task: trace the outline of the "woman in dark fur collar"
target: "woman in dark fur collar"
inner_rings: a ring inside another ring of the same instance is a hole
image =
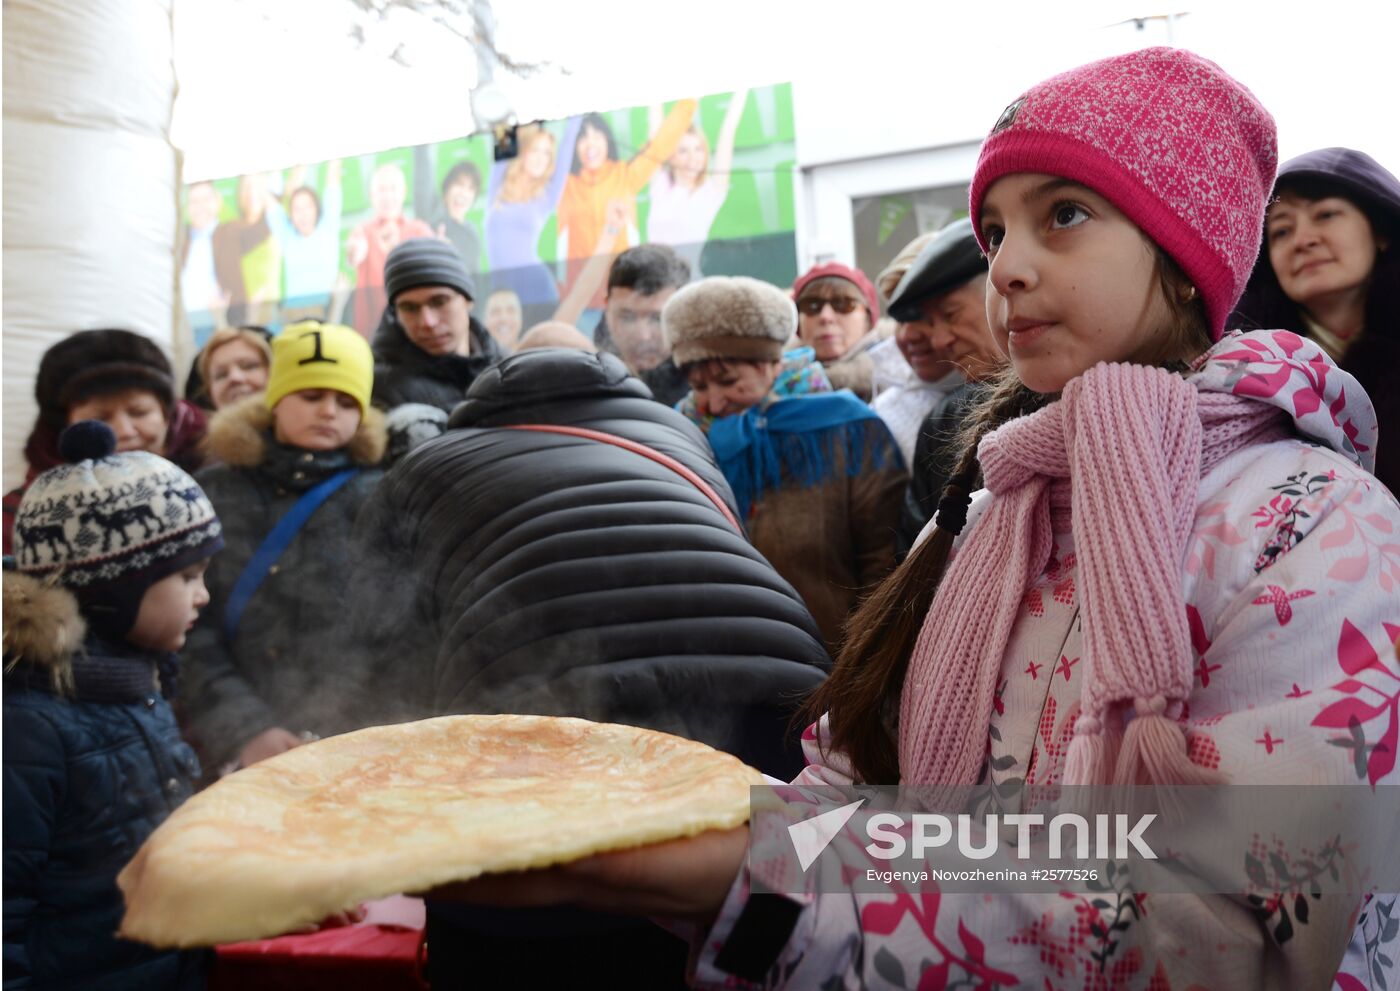
[[[187,688],[183,710],[185,727],[208,769],[230,769],[273,756],[311,737],[349,729],[342,714],[357,685],[356,667],[346,652],[328,648],[328,638],[346,619],[340,588],[350,567],[351,531],[359,509],[378,482],[386,441],[382,414],[368,405],[372,386],[372,356],[364,338],[346,326],[306,323],[288,327],[276,339],[268,390],[220,411],[212,420],[207,441],[210,454],[222,463],[201,472],[200,480],[224,522],[228,548],[207,576],[213,604],[191,635],[187,651]],[[295,513],[302,517],[299,527],[280,523]]]

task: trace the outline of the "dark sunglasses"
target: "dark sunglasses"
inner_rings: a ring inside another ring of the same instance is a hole
[[[829,304],[836,313],[845,315],[864,305],[861,301],[846,297],[831,298],[815,297],[808,297],[797,301],[796,305],[801,313],[813,316],[820,314],[824,306]]]

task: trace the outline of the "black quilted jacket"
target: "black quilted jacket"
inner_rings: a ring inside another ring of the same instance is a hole
[[[733,513],[733,498],[700,432],[679,414],[652,401],[646,388],[615,357],[558,349],[523,351],[482,374],[452,417],[446,434],[415,449],[388,473],[359,519],[365,555],[357,580],[355,641],[380,657],[382,719],[457,713],[515,712],[569,715],[645,726],[684,735],[727,750],[770,773],[786,777],[801,767],[795,738],[787,724],[797,700],[821,681],[829,662],[819,631],[798,596],[695,484],[650,457],[596,440],[504,428],[524,422],[575,425],[619,435],[674,458],[701,476]]]

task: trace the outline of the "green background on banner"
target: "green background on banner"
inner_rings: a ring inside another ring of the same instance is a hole
[[[703,258],[704,275],[730,271],[747,264],[756,275],[787,283],[795,274],[795,149],[791,84],[779,84],[742,91],[743,107],[737,123],[727,193],[710,222],[705,243],[691,246],[692,265]],[[494,160],[492,136],[483,132],[427,145],[389,149],[344,158],[340,161],[342,204],[336,236],[340,285],[321,287],[328,298],[333,289],[356,290],[356,274],[346,258],[349,235],[371,218],[370,183],[375,170],[390,163],[403,171],[407,186],[403,217],[425,219],[437,233],[442,215],[442,179],[460,162],[470,162],[483,179],[477,197],[464,220],[482,245],[478,259],[463,259],[479,278],[491,278],[486,227],[488,186]],[[676,100],[658,107],[639,106],[605,111],[600,114],[614,133],[618,160],[626,162],[646,149],[655,122],[677,105]],[[701,96],[691,126],[703,134],[712,159],[736,93],[728,92]],[[561,283],[569,277],[559,259],[558,216],[551,210],[544,220],[536,249],[538,259]],[[239,222],[239,176],[211,181],[222,198],[219,221]],[[635,238],[644,243],[649,237],[654,177],[635,195]],[[325,201],[330,162],[307,163],[302,181]],[[226,314],[203,311],[189,314],[199,343]],[[285,204],[292,167],[267,174],[272,195]],[[568,119],[540,122],[560,142],[568,125]],[[566,170],[573,161],[573,148],[557,148]],[[277,327],[281,312],[274,308],[261,321]],[[294,274],[284,270],[284,287]],[[753,242],[724,246],[715,242]],[[287,300],[283,308],[291,312],[293,301]],[[559,284],[561,296],[569,288]]]

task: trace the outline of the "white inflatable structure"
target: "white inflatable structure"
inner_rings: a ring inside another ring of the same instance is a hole
[[[176,348],[177,306],[175,251],[178,231],[179,158],[168,137],[177,85],[173,61],[172,0],[5,0],[3,18],[3,483],[7,490],[22,481],[25,469],[22,447],[35,418],[32,383],[44,350],[81,328],[119,327],[144,333],[163,345],[179,374],[189,361],[184,347]]]

